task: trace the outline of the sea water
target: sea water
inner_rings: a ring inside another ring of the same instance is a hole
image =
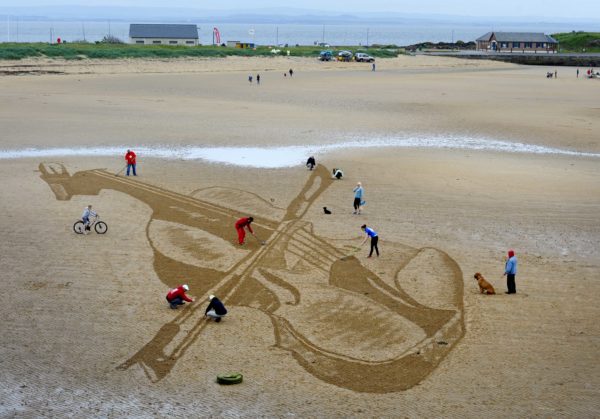
[[[209,45],[213,42],[213,27],[218,27],[221,35],[221,42],[234,41],[252,42],[258,45],[313,45],[317,42],[340,46],[345,45],[370,45],[375,44],[404,46],[429,41],[433,42],[472,41],[489,31],[498,30],[517,32],[529,31],[549,33],[568,32],[575,30],[587,30],[591,28],[575,24],[546,23],[542,22],[498,25],[494,27],[488,23],[475,21],[458,23],[442,22],[383,24],[374,23],[332,24],[277,24],[273,23],[249,24],[186,21],[181,23],[196,24],[199,28],[200,44]],[[109,34],[129,43],[129,22],[119,21],[73,21],[27,20],[13,16],[0,23],[0,42],[56,42],[57,38],[71,42],[85,39],[89,42],[98,41]]]

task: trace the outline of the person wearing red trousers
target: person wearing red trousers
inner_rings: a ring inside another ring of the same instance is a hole
[[[252,229],[251,224],[253,221],[253,217],[244,217],[240,219],[235,223],[235,227],[237,231],[239,244],[242,245],[244,244],[245,232],[244,228],[247,227],[248,231],[253,235],[255,235]]]
[[[127,161],[127,168],[126,175],[129,176],[130,174],[130,170],[131,168],[133,172],[133,176],[137,176],[136,173],[136,154],[131,150],[127,150],[127,152],[125,156],[125,160]]]

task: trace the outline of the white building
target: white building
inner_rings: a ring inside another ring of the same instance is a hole
[[[196,25],[184,24],[130,24],[130,32],[129,30],[130,43],[134,44],[155,45],[180,45],[195,46],[199,44],[199,39]]]

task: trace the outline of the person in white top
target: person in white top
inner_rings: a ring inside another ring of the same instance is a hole
[[[90,230],[90,222],[89,217],[96,217],[97,213],[92,210],[92,205],[87,205],[89,206],[85,207],[81,218],[84,223],[85,229],[85,233],[87,234]]]

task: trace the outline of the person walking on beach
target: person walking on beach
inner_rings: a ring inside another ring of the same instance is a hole
[[[237,231],[239,245],[243,245],[244,243],[245,236],[245,232],[244,228],[247,228],[249,232],[253,235],[255,235],[255,234],[252,229],[251,224],[253,221],[253,217],[244,217],[240,219],[235,223],[235,227]]]
[[[294,76],[293,75],[293,68],[292,70],[290,67],[289,72],[290,77]]]
[[[170,290],[166,295],[166,299],[169,304],[171,309],[177,309],[179,305],[185,304],[184,301],[193,302],[193,300],[186,295],[186,291],[189,291],[189,287],[186,283]]]
[[[227,314],[227,310],[222,302],[214,295],[211,295],[208,297],[209,303],[205,311],[205,316],[214,319],[215,322],[220,322],[222,317]]]
[[[373,61],[372,66],[372,70],[373,72],[376,71],[376,65]]]
[[[376,251],[377,257],[379,257],[378,242],[378,235],[376,231],[369,227],[368,228],[366,224],[362,224],[361,228],[365,233],[365,237],[363,241],[360,246],[362,247],[366,241],[370,238],[371,239],[370,248],[370,252],[367,258],[371,258],[374,250]]]
[[[256,81],[258,86],[260,83],[260,74],[257,74],[256,77]]]
[[[361,203],[364,192],[361,182],[358,182],[356,186],[353,191],[355,195],[354,196],[354,200],[353,207],[354,205],[354,210],[353,214],[357,214],[360,215],[361,213]]]
[[[507,276],[507,290],[506,294],[516,294],[516,288],[515,279],[517,271],[517,259],[514,250],[510,249],[508,252],[508,258],[505,265],[505,271],[503,276]]]
[[[252,80],[253,76],[251,75],[249,75],[248,78],[249,83],[252,83]]]
[[[306,166],[312,171],[316,165],[316,162],[314,156],[310,156],[312,157],[309,157],[306,163]]]
[[[128,149],[126,155],[125,154],[125,159],[127,163],[127,168],[126,175],[129,176],[130,174],[130,169],[132,169],[133,175],[133,176],[137,176],[136,171],[136,155],[133,151]]]
[[[576,75],[577,79],[579,76],[579,71],[580,73],[579,68],[577,68],[576,73]]]

